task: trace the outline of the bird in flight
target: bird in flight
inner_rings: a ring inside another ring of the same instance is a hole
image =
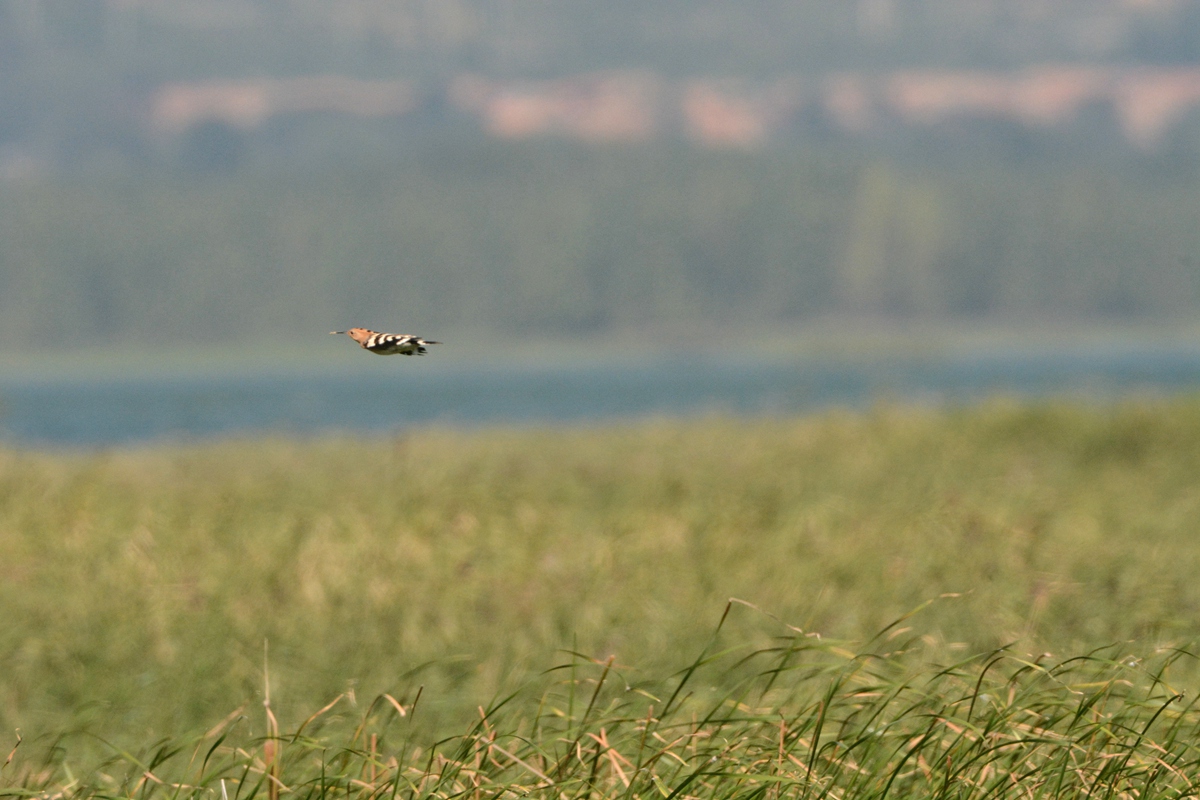
[[[426,355],[426,345],[438,344],[442,342],[426,340],[414,335],[380,333],[366,328],[352,328],[345,331],[332,331],[331,335],[347,334],[363,348],[373,353],[383,355],[402,354],[408,356],[415,355]]]

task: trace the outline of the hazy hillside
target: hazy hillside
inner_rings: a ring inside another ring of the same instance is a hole
[[[455,83],[471,76],[503,85],[632,70],[669,84],[718,80],[743,106],[775,102],[802,84],[849,72],[868,76],[906,70],[1010,72],[1043,65],[1178,68],[1200,63],[1200,4],[1194,0],[1062,0],[1036,3],[948,0],[777,0],[638,3],[628,0],[599,4],[574,1],[548,5],[538,0],[413,0],[382,4],[361,0],[272,2],[265,0],[6,0],[0,5],[0,167],[28,168],[30,160],[68,167],[83,163],[175,159],[182,148],[157,136],[150,114],[164,85],[339,75],[347,79],[408,82],[424,122],[446,122],[444,111],[455,106]],[[337,132],[294,116],[284,126],[304,125],[310,138],[337,137]],[[386,135],[393,146],[403,142],[403,130]],[[479,119],[449,119],[479,129]]]

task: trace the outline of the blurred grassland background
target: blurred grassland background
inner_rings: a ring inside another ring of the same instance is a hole
[[[995,403],[972,409],[929,411],[882,406],[863,414],[832,412],[803,420],[654,422],[619,428],[459,432],[428,430],[392,439],[235,442],[78,455],[7,451],[0,458],[0,651],[0,727],[33,735],[84,728],[126,743],[208,727],[263,692],[263,640],[270,640],[273,704],[285,726],[295,724],[342,691],[410,697],[424,685],[422,724],[431,735],[464,725],[481,705],[563,660],[562,648],[616,661],[633,676],[666,676],[700,652],[730,596],[744,599],[806,630],[861,642],[926,600],[956,592],[909,622],[932,658],[957,658],[1013,642],[1016,653],[1079,653],[1122,641],[1134,654],[1193,641],[1200,595],[1194,525],[1199,500],[1200,402],[1190,398],[1101,408]],[[725,630],[721,643],[769,645],[779,626],[750,614]],[[1197,678],[1185,664],[1176,681]]]

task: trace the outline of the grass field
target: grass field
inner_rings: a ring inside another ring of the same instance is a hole
[[[0,775],[0,793],[196,797],[274,795],[637,797],[797,797],[1184,796],[1200,776],[1195,698],[1200,676],[1189,650],[1200,615],[1200,399],[1095,407],[998,403],[947,412],[883,407],[794,420],[658,422],[613,429],[418,433],[388,440],[253,441],[77,455],[0,451],[0,731],[20,730],[24,740]],[[268,663],[272,720],[262,708]]]

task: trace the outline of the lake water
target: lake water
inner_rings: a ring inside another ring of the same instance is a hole
[[[863,407],[874,402],[962,403],[998,394],[1028,397],[1069,396],[1104,402],[1138,393],[1173,393],[1200,389],[1200,347],[1100,347],[1046,350],[997,349],[932,356],[792,359],[686,355],[625,363],[481,366],[393,358],[361,363],[354,371],[237,373],[182,377],[177,374],[123,378],[0,376],[0,439],[22,446],[109,446],[160,440],[188,440],[272,433],[308,435],[332,432],[374,433],[432,424],[460,426],[559,423],[599,423],[656,416],[693,416],[714,413],[773,415],[803,413],[833,406]]]

